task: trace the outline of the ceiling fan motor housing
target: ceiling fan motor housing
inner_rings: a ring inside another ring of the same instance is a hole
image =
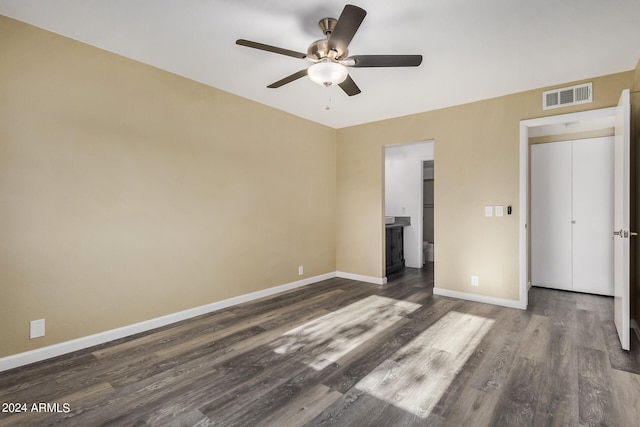
[[[346,58],[348,55],[348,50],[330,49],[329,48],[327,39],[321,39],[314,42],[308,47],[307,52],[307,56],[315,60],[321,60],[327,58],[336,61]]]
[[[346,58],[348,55],[348,50],[338,48],[330,49],[328,42],[329,37],[332,33],[338,21],[334,18],[322,18],[318,24],[326,38],[314,41],[308,48],[307,53],[308,57],[318,60],[326,58],[337,61]]]

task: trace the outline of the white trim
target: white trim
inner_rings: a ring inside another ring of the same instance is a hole
[[[529,207],[528,206],[528,178],[529,168],[528,164],[529,160],[529,147],[528,128],[527,121],[520,121],[520,138],[519,177],[519,271],[520,275],[519,280],[519,305],[525,310],[528,305],[528,240],[527,219]]]
[[[631,327],[635,332],[638,340],[640,341],[640,327],[635,319],[630,319]]]
[[[592,110],[587,110],[579,112],[563,114],[523,120],[520,123],[528,128],[533,127],[560,124],[570,122],[584,122],[597,119],[613,117],[615,114],[616,107],[607,107],[609,108],[604,108]]]
[[[157,328],[236,305],[283,292],[336,277],[336,273],[333,272],[321,275],[246,294],[152,319],[103,332],[60,343],[9,356],[0,358],[0,372],[73,352]]]
[[[380,285],[384,285],[388,282],[386,277],[378,278],[370,276],[366,276],[357,274],[342,272],[336,272],[336,277],[375,284]]]
[[[526,309],[526,305],[522,305],[522,301],[505,299],[492,297],[471,293],[457,291],[434,287],[433,292],[434,295],[449,297],[471,301],[490,304],[511,308],[522,309]]]

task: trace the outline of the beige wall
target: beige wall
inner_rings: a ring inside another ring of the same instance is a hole
[[[336,131],[194,82],[0,16],[0,266],[0,357],[69,340],[305,278],[335,271]],[[46,337],[28,340],[29,320],[46,318]],[[305,276],[298,276],[298,265],[304,265]]]
[[[518,140],[519,120],[615,105],[621,90],[640,80],[640,70],[592,79],[595,102],[577,107],[542,112],[540,90],[338,130],[329,129],[270,108],[0,16],[0,326],[0,358],[297,280],[297,265],[305,265],[305,277],[336,271],[380,278],[384,276],[384,145],[435,139],[436,286],[506,299],[518,299]],[[513,205],[513,215],[499,219],[483,217],[484,204]],[[47,320],[47,336],[29,341],[28,321],[41,318]],[[469,275],[480,275],[480,288],[469,288]]]
[[[440,288],[517,301],[519,294],[519,168],[519,124],[520,120],[616,105],[622,89],[632,87],[634,72],[623,73],[559,85],[560,87],[593,81],[594,103],[560,109],[543,111],[541,105],[544,88],[450,108],[342,129],[338,131],[338,169],[337,270],[379,278],[384,274],[381,262],[383,255],[382,233],[383,199],[383,146],[434,138],[435,179],[435,284]],[[484,218],[483,205],[513,205],[513,216]],[[479,275],[480,285],[477,289],[470,286],[470,275]]]

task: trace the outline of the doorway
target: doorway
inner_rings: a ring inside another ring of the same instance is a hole
[[[410,224],[403,227],[403,254],[406,267],[417,268],[423,268],[424,248],[424,235],[423,226],[424,204],[423,200],[424,194],[424,161],[434,161],[434,141],[422,141],[411,143],[385,146],[384,185],[385,210],[384,215],[388,217],[401,218]]]
[[[613,124],[613,119],[616,113],[616,108],[603,108],[605,109],[592,110],[581,112],[520,121],[520,151],[519,168],[520,172],[519,183],[520,191],[519,204],[520,208],[519,217],[519,250],[520,268],[519,307],[526,310],[528,303],[528,289],[531,285],[530,232],[528,225],[530,221],[530,138],[567,133],[584,132],[610,128]]]

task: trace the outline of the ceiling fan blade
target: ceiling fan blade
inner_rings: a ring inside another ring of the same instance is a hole
[[[356,55],[347,58],[344,65],[352,67],[406,67],[419,66],[422,61],[422,55]],[[351,65],[349,60],[354,61]]]
[[[284,78],[267,86],[269,88],[278,88],[282,86],[298,79],[307,75],[307,69],[303,69]]]
[[[367,13],[365,10],[353,5],[346,5],[337,21],[336,25],[328,40],[328,49],[337,51],[339,53],[343,53],[347,51],[347,48],[352,39],[365,17]]]
[[[297,58],[304,59],[308,56],[304,53],[298,52],[269,45],[261,43],[251,41],[243,39],[237,39],[236,44],[243,46],[249,47],[274,53],[280,54]]]
[[[353,96],[358,94],[362,92],[353,80],[348,74],[347,77],[342,83],[338,84],[348,96]]]

